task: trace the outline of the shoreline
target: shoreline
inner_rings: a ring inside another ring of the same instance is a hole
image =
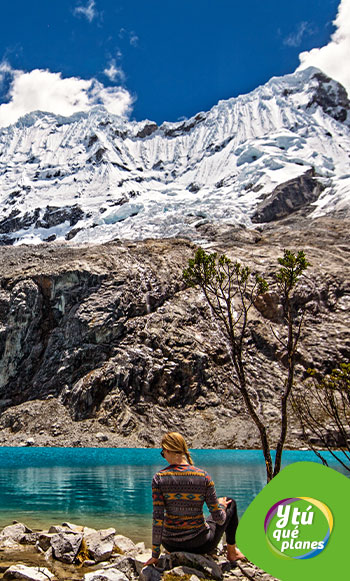
[[[85,526],[65,522],[60,525],[52,525],[46,530],[33,531],[24,524],[16,521],[0,531],[0,578],[7,579],[17,578],[32,581],[50,580],[55,581],[99,581],[103,580],[120,581],[159,581],[173,578],[185,581],[200,581],[204,579],[219,581],[226,579],[246,579],[244,569],[258,581],[274,581],[272,577],[248,561],[241,565],[228,562],[224,545],[220,542],[215,557],[207,555],[195,555],[191,553],[181,552],[167,554],[163,552],[156,566],[145,566],[153,551],[146,546],[144,541],[135,543],[128,537],[121,534],[114,528],[96,530]]]

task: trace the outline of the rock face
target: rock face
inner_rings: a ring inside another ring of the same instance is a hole
[[[310,213],[313,209],[311,204],[317,200],[325,186],[315,178],[315,172],[311,169],[303,175],[288,181],[283,184],[276,187],[274,191],[258,204],[256,211],[252,217],[252,221],[256,223],[264,223],[283,218],[304,207],[304,213]]]
[[[180,274],[195,251],[195,245],[185,240],[148,241],[133,243],[110,243],[99,246],[71,247],[67,245],[3,248],[0,258],[1,285],[0,290],[0,443],[23,445],[117,445],[144,446],[158,444],[161,433],[170,429],[181,430],[192,446],[253,447],[259,444],[257,433],[247,417],[239,395],[232,390],[230,361],[224,343],[198,289],[187,289]],[[305,306],[306,318],[299,354],[296,379],[299,383],[310,366],[329,372],[338,360],[350,357],[350,335],[348,323],[350,300],[349,251],[349,223],[323,219],[311,222],[300,217],[298,223],[281,220],[278,226],[266,226],[255,231],[230,226],[214,227],[206,224],[198,228],[198,238],[207,238],[210,249],[222,251],[268,277],[284,248],[303,249],[312,265],[298,293],[298,301]],[[280,325],[280,309],[273,290],[251,312],[246,363],[250,383],[262,401],[268,422],[272,427],[278,413],[278,403],[286,366],[279,343],[271,330],[271,324]],[[301,446],[299,430],[292,426],[288,438],[289,446]]]

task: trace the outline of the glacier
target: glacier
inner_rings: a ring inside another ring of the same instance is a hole
[[[220,102],[209,111],[176,123],[165,122],[160,126],[149,120],[136,123],[111,114],[99,106],[67,118],[39,111],[28,114],[14,124],[0,129],[0,244],[37,244],[43,242],[100,243],[115,239],[138,239],[182,236],[197,241],[201,240],[199,225],[210,222],[227,223],[253,228],[260,219],[258,209],[269,203],[281,186],[308,175],[318,186],[306,205],[306,212],[311,219],[327,215],[350,215],[350,105],[344,88],[314,67],[282,77],[277,77],[248,94]],[[285,207],[294,206],[287,196]]]

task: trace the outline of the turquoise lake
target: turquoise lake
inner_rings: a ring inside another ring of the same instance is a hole
[[[152,511],[151,482],[153,474],[166,465],[158,450],[148,449],[105,448],[0,448],[0,528],[16,520],[21,521],[34,528],[44,528],[51,524],[60,524],[67,521],[99,528],[114,527],[119,533],[127,535],[136,541],[144,540],[149,545],[151,536],[151,515]],[[237,502],[239,514],[243,512],[266,483],[263,455],[260,451],[230,450],[193,450],[192,454],[195,464],[207,470],[215,481],[218,496],[233,496]],[[287,451],[284,455],[284,465],[299,461],[318,461],[313,452]]]

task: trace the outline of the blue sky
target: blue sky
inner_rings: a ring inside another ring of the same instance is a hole
[[[165,120],[174,121],[208,109],[220,100],[248,92],[273,77],[292,72],[300,65],[299,54],[303,53],[307,64],[328,62],[335,35],[350,26],[350,0],[244,0],[179,0],[172,2],[165,0],[32,0],[13,0],[3,4],[0,25],[0,101],[0,124],[4,124],[32,107],[50,109],[50,99],[53,112],[71,113],[75,106],[83,108],[99,102],[111,105],[113,112],[138,120],[148,118],[160,123]],[[328,57],[319,52],[321,47],[328,47]],[[66,112],[64,104],[66,97],[70,102]],[[327,72],[337,68],[333,63]],[[346,43],[342,50],[349,50]]]

